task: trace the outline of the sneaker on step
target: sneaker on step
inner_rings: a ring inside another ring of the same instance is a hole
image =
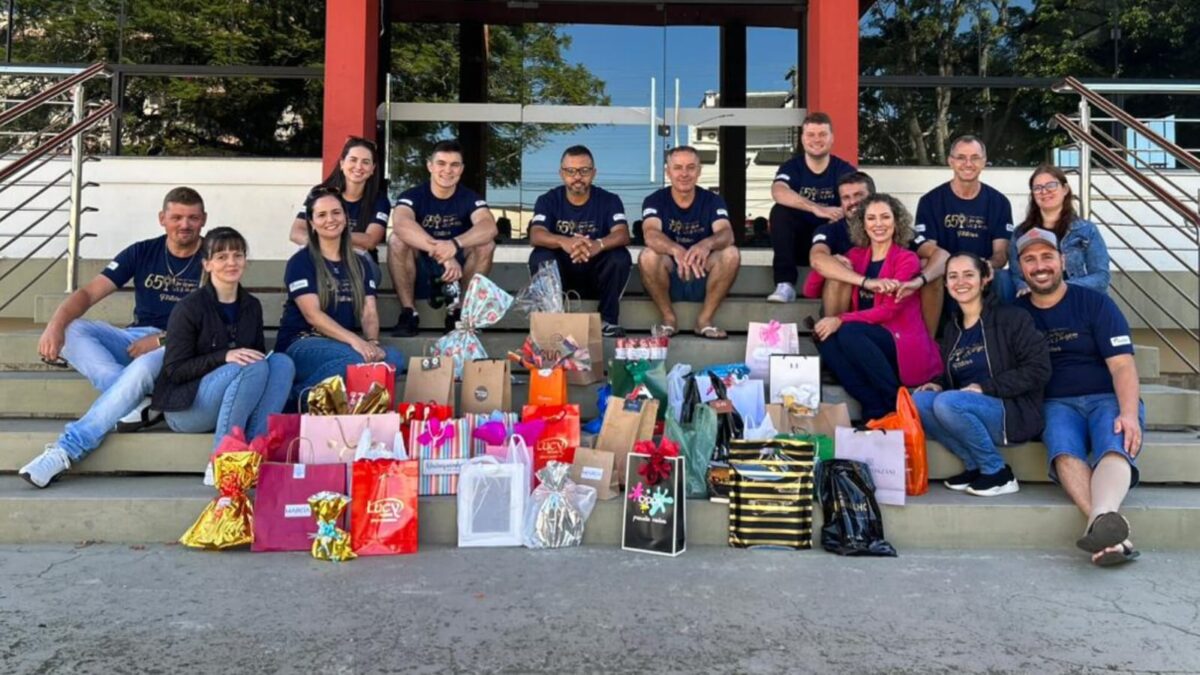
[[[796,292],[793,284],[787,283],[778,283],[774,292],[767,296],[767,302],[776,303],[789,303],[795,301],[796,297]]]
[[[603,337],[607,337],[618,338],[626,336],[626,332],[620,325],[606,322],[602,322],[601,331]]]
[[[1006,495],[1019,492],[1019,485],[1010,467],[1006,464],[1003,469],[993,474],[982,474],[966,488],[966,493],[976,496],[987,497]]]
[[[215,486],[214,471],[214,463],[210,460],[207,464],[202,482],[204,486],[212,487]]]
[[[150,409],[151,399],[146,398],[132,411],[117,422],[116,429],[117,433],[133,433],[153,426],[164,420],[164,414]]]
[[[397,322],[391,331],[392,337],[413,337],[418,334],[419,324],[419,317],[413,308],[406,307],[401,309]]]
[[[60,474],[70,468],[70,459],[65,450],[55,445],[51,444],[44,447],[44,451],[19,470],[18,475],[36,487],[44,488]]]
[[[964,491],[976,480],[980,477],[980,472],[976,469],[971,469],[946,479],[943,483],[947,489],[958,491]]]

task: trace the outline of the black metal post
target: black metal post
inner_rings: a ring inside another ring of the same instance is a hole
[[[728,207],[730,220],[737,240],[740,244],[746,238],[746,163],[747,129],[743,127],[721,126],[718,133],[719,145],[719,181],[721,193]],[[720,29],[720,108],[745,108],[747,104],[747,30],[745,25],[723,25]]]

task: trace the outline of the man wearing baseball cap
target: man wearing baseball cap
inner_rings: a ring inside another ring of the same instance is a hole
[[[1048,451],[1050,478],[1061,485],[1088,520],[1085,533],[1076,544],[1092,554],[1092,563],[1105,567],[1131,561],[1139,557],[1129,538],[1129,524],[1118,511],[1128,491],[1139,480],[1136,459],[1142,447],[1144,415],[1128,322],[1108,295],[1064,282],[1063,263],[1056,236],[1046,229],[1033,228],[1017,240],[1018,263],[1031,292],[1015,303],[1030,312],[1038,329],[1045,334],[1051,357],[1052,375],[1045,391],[1045,429],[1043,439]]]

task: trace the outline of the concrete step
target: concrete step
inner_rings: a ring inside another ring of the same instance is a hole
[[[728,340],[721,341],[707,340],[688,333],[681,333],[672,339],[667,361],[668,368],[677,363],[708,364],[739,362],[744,361],[747,336],[743,334],[731,334]],[[53,371],[58,369],[41,362],[37,350],[40,330],[25,330],[0,332],[0,370]],[[522,331],[485,330],[480,337],[489,355],[498,357],[511,350],[519,350],[526,334]],[[427,330],[417,336],[409,338],[392,338],[384,331],[383,342],[395,346],[405,355],[424,354],[443,334],[437,331]],[[1135,347],[1135,360],[1140,378],[1144,381],[1156,381],[1160,376],[1160,357],[1158,348],[1139,345]],[[815,344],[801,328],[800,354],[811,355],[818,353]],[[616,340],[608,337],[604,342],[606,355],[614,354]],[[276,330],[268,328],[266,337],[268,349],[274,346]]]
[[[72,418],[83,414],[95,399],[97,393],[84,378],[75,372],[56,369],[56,371],[16,371],[0,372],[0,418]],[[1200,426],[1200,392],[1162,385],[1142,384],[1142,398],[1145,403],[1147,424],[1152,429]],[[580,404],[583,415],[587,418],[596,414],[596,393],[598,385],[572,386],[569,391],[570,401]],[[858,411],[857,403],[848,397],[840,385],[823,385],[823,400],[830,402],[850,402],[852,418],[857,419]],[[528,381],[519,374],[513,389],[514,401],[522,402],[528,399]]]
[[[194,476],[110,477],[68,476],[47,490],[36,490],[15,476],[0,476],[0,507],[7,516],[0,520],[0,544],[95,542],[147,543],[176,541],[215,494]],[[974,548],[1070,548],[1083,529],[1083,517],[1057,486],[1030,484],[1014,495],[985,500],[935,486],[926,495],[911,499],[906,507],[883,507],[886,538],[901,550],[917,548],[969,549]],[[1131,492],[1122,510],[1131,522],[1135,542],[1143,549],[1194,549],[1200,542],[1200,490],[1178,487],[1140,487]],[[688,500],[688,546],[727,545],[727,506],[702,500]],[[452,496],[420,499],[420,539],[423,544],[455,545],[456,541],[456,501]],[[619,546],[623,501],[615,499],[599,503],[586,524],[585,546]],[[814,542],[818,547],[821,511],[818,504],[814,509]]]
[[[27,418],[72,419],[82,415],[97,397],[97,393],[83,377],[73,371],[58,370],[54,372],[9,371],[0,373],[0,418]],[[597,416],[597,391],[603,383],[569,387],[569,401],[579,404],[584,420]],[[841,386],[825,384],[822,389],[823,400],[830,403],[847,402],[853,419],[858,419],[860,409],[857,402],[849,398]],[[513,386],[513,401],[519,405],[528,400],[528,379],[524,373],[517,373]],[[403,375],[398,380],[398,387],[402,389]]]
[[[73,474],[148,473],[202,473],[212,446],[212,434],[177,434],[158,428],[134,434],[110,434],[102,447],[72,469]],[[1148,432],[1144,449],[1139,461],[1142,482],[1155,484],[1200,483],[1200,435],[1194,432]],[[0,472],[15,472],[46,445],[55,441],[62,428],[62,421],[38,419],[7,420],[0,434]],[[1046,451],[1042,443],[1028,443],[1002,450],[1020,482],[1043,483],[1048,481]],[[958,459],[938,443],[930,442],[927,448],[930,480],[937,481],[962,472],[962,466]]]
[[[777,320],[801,324],[806,317],[820,318],[819,301],[804,300],[789,304],[768,303],[760,296],[731,296],[719,307],[714,320],[716,325],[732,332],[745,332],[747,322]],[[648,331],[662,320],[658,310],[648,297],[627,295],[621,304],[621,325],[635,331]],[[87,313],[87,318],[106,321],[119,325],[129,324],[133,317],[134,297],[132,292],[118,292],[107,298]],[[280,292],[256,292],[263,306],[265,326],[278,327],[286,295]],[[41,324],[48,321],[65,295],[38,295],[35,301],[34,320]],[[426,302],[417,302],[417,308],[422,326],[427,329],[441,330],[444,324],[445,309],[432,309]],[[378,300],[381,322],[386,328],[395,325],[401,305],[394,295],[381,295]],[[701,305],[697,303],[675,303],[675,309],[679,326],[685,330],[693,329]],[[527,330],[528,317],[518,312],[510,312],[493,328],[501,330]],[[579,311],[596,312],[597,302],[584,300]]]

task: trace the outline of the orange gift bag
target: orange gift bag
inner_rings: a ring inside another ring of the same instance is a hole
[[[906,494],[910,496],[924,495],[928,490],[928,465],[926,451],[926,439],[917,409],[908,388],[900,387],[897,394],[896,411],[879,419],[867,423],[868,428],[878,430],[898,430],[904,433],[906,457]]]

